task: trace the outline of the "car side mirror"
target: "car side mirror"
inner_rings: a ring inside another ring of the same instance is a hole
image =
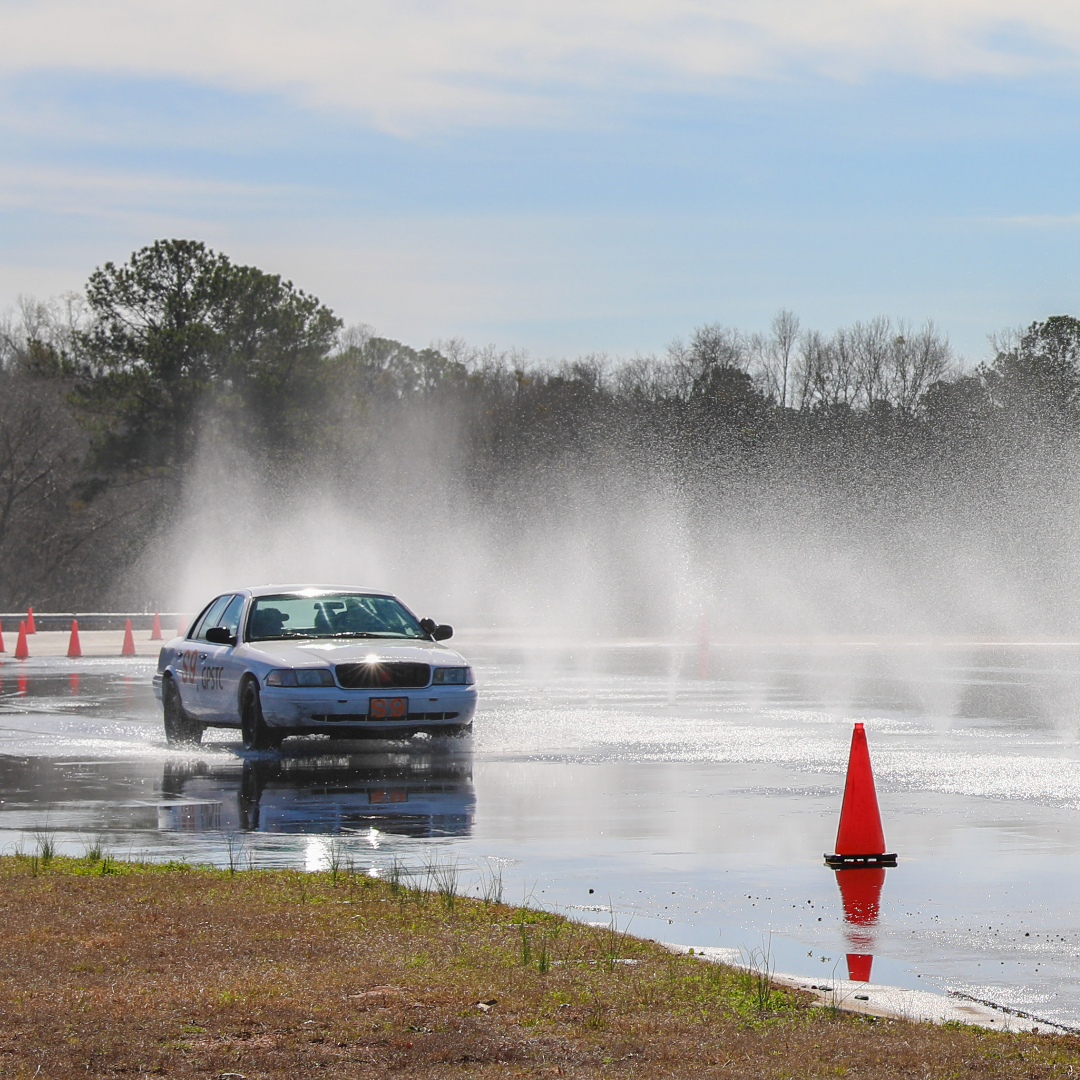
[[[438,624],[432,632],[432,637],[437,641],[449,639],[453,636],[453,627],[446,624]]]
[[[218,626],[206,630],[206,640],[211,643],[220,645],[235,646],[237,642],[237,637],[233,634],[224,626]]]
[[[436,629],[436,624],[433,619],[427,618],[420,619],[419,625],[424,634],[429,637],[432,637]]]

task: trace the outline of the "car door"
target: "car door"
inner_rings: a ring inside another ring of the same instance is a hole
[[[204,640],[200,644],[198,687],[202,718],[207,721],[230,724],[239,724],[237,701],[239,673],[232,662],[233,646],[214,643]],[[244,597],[239,594],[227,597],[227,603],[213,621],[208,617],[200,631],[203,638],[211,628],[225,628],[235,640],[239,626]]]
[[[221,722],[239,724],[239,681],[247,667],[244,658],[236,656],[235,646],[220,646],[221,651],[215,662],[221,669],[217,686],[214,691],[215,697],[215,707],[219,710],[217,714]],[[234,640],[238,640],[240,627],[245,605],[245,598],[239,595],[234,597],[220,617],[218,625],[225,627]]]
[[[225,594],[216,599],[194,629],[185,645],[182,661],[183,665],[181,680],[186,685],[181,688],[182,701],[186,710],[200,719],[208,720],[212,717],[215,701],[211,687],[215,676],[206,669],[215,667],[218,647],[207,641],[205,636],[208,630],[215,626],[228,605],[234,598],[233,594]]]

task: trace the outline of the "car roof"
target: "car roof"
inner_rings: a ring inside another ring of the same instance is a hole
[[[332,585],[304,583],[296,584],[268,585],[230,590],[235,594],[237,593],[253,597],[269,596],[287,593],[299,593],[310,591],[321,593],[351,592],[390,597],[394,595],[385,590],[351,585]]]

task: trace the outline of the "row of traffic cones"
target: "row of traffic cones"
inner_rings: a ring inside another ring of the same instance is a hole
[[[14,659],[26,659],[30,656],[27,637],[36,632],[29,621],[20,621],[16,647],[14,655]],[[82,654],[77,620],[72,620],[67,657],[72,658],[80,658]],[[131,618],[125,622],[125,633],[120,655],[125,656],[132,656],[136,655]],[[150,640],[163,640],[159,615],[155,614],[152,634]],[[3,639],[2,626],[0,626],[0,653],[5,651]]]

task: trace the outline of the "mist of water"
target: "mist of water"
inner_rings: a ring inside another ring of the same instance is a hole
[[[1079,468],[1063,460],[1050,477],[1022,471],[998,488],[931,481],[852,496],[842,485],[750,476],[702,479],[674,470],[652,472],[629,458],[519,470],[512,483],[485,487],[474,484],[448,430],[415,426],[322,474],[282,476],[235,446],[208,444],[189,477],[182,510],[145,556],[139,573],[163,606],[193,611],[220,590],[253,584],[315,582],[365,585],[395,592],[419,613],[472,628],[496,628],[564,638],[657,637],[691,640],[702,632],[703,617],[711,640],[1051,640],[1080,633],[1080,611],[1072,599],[1080,583]]]

